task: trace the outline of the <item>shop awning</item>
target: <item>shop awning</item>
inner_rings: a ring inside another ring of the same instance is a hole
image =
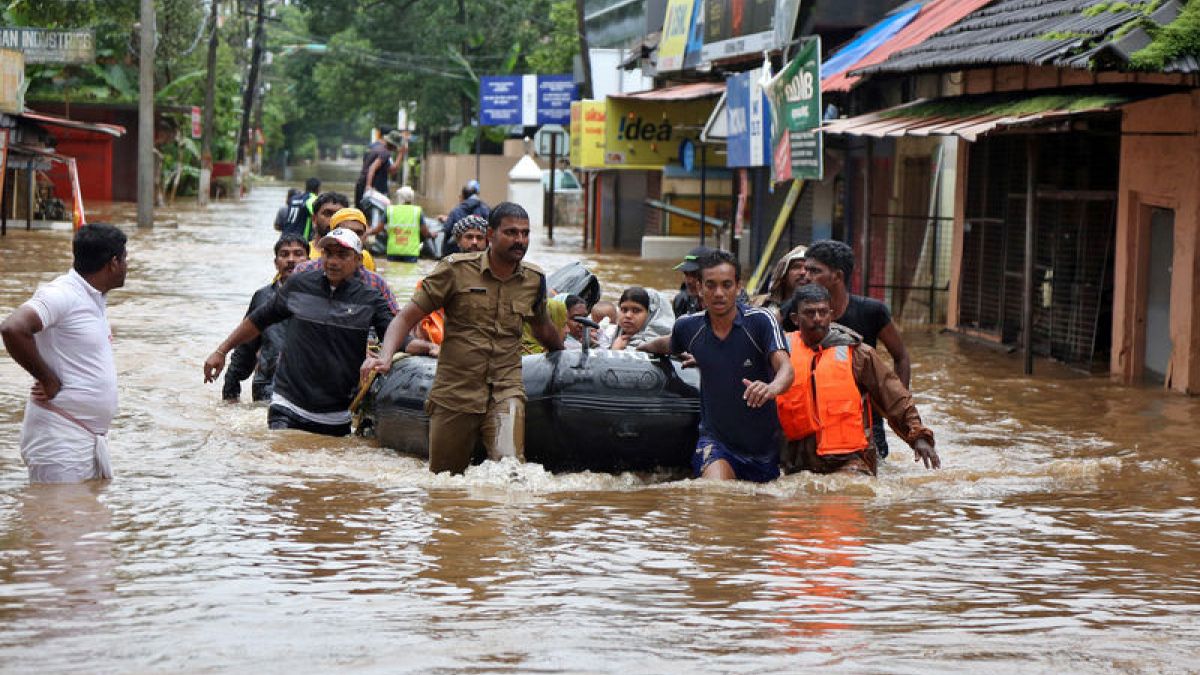
[[[626,100],[664,101],[689,101],[720,96],[725,90],[725,82],[697,82],[638,92],[618,94],[610,94],[607,98]]]
[[[22,113],[14,116],[28,120],[35,123],[98,133],[118,138],[125,134],[126,130],[123,126],[111,124],[85,122],[26,110]]]
[[[826,133],[873,137],[877,138],[907,136],[958,136],[968,141],[976,141],[979,137],[1000,129],[1049,123],[1083,115],[1114,111],[1123,105],[1145,97],[1126,94],[1070,94],[1058,94],[970,97],[924,100],[859,116],[829,121],[819,128]]]

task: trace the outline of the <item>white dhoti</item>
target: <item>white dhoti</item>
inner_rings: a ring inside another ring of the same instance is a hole
[[[108,446],[107,433],[95,433],[72,415],[55,406],[46,407],[31,400],[27,403],[20,439],[20,453],[28,469],[30,482],[39,483],[74,483],[97,479],[111,479],[112,472]]]

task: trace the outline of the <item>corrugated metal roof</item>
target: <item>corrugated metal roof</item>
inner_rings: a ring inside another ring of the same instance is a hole
[[[1167,0],[1148,17],[1146,11],[1155,5],[1154,0],[1133,0],[1117,3],[1100,0],[995,0],[918,44],[896,52],[881,63],[852,70],[851,74],[893,73],[1016,64],[1050,65],[1088,69],[1100,58],[1119,65],[1127,60],[1137,42],[1120,30],[1138,20],[1149,19],[1161,25],[1174,20],[1182,7],[1177,0]]]
[[[610,94],[608,98],[621,99],[655,100],[664,101],[684,101],[719,96],[725,91],[725,82],[698,82],[638,92],[619,94]]]
[[[877,137],[954,135],[969,141],[999,129],[1061,120],[1080,115],[1111,111],[1144,96],[1116,93],[1095,93],[1094,89],[1076,92],[1066,91],[1052,94],[970,97],[919,101],[863,115],[826,122],[819,129],[827,133]]]
[[[123,126],[111,124],[83,122],[27,110],[15,116],[42,124],[99,133],[118,138],[125,134],[126,130]]]
[[[822,81],[822,92],[848,91],[856,85],[861,76],[853,74],[854,69],[863,68],[880,63],[895,53],[921,43],[932,35],[945,29],[972,12],[989,3],[992,0],[936,0],[925,5],[917,16],[894,36],[846,70]]]

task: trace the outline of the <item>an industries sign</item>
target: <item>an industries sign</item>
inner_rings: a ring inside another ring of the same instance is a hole
[[[23,27],[0,27],[0,49],[10,49],[22,52],[26,64],[89,64],[95,61],[95,46],[94,31],[90,29],[70,30],[57,30]]]
[[[823,176],[823,153],[821,133],[815,130],[821,123],[820,62],[820,37],[805,41],[793,62],[789,62],[767,85],[766,89],[772,120],[772,176],[775,181],[798,179],[820,180]]]
[[[504,76],[483,76],[480,81],[480,124],[488,126],[535,126],[545,124],[569,125],[571,102],[577,99],[577,88],[571,75],[508,75]]]

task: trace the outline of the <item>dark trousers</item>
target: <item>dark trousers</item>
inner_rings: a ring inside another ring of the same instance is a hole
[[[877,456],[881,459],[887,457],[889,453],[889,447],[887,441],[884,418],[876,416],[874,420],[872,430],[872,434]]]
[[[294,429],[307,432],[331,436],[345,436],[350,434],[352,426],[348,423],[336,425],[321,424],[305,420],[284,408],[272,405],[268,412],[268,427],[272,430]]]

